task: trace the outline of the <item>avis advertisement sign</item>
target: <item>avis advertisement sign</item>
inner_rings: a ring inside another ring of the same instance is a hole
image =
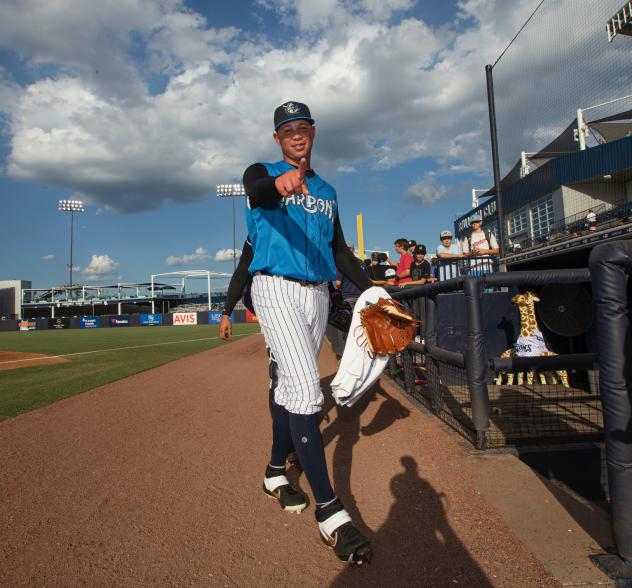
[[[131,323],[131,317],[128,315],[116,315],[108,317],[108,322],[110,327],[128,327]]]
[[[99,328],[101,325],[101,317],[97,316],[83,316],[80,320],[80,328]]]
[[[222,311],[209,311],[208,316],[208,323],[211,324],[219,324],[221,320],[222,316]],[[234,322],[234,313],[231,313],[230,318],[231,322]]]
[[[163,321],[162,314],[141,314],[139,318],[139,324],[143,326],[150,325],[162,325]]]
[[[19,331],[25,331],[36,330],[37,328],[37,322],[34,320],[21,320],[17,322],[17,327]]]
[[[187,313],[173,313],[173,326],[180,326],[197,325],[197,312],[189,312]]]
[[[257,323],[258,321],[256,315],[249,310],[246,310],[246,322],[249,323]]]

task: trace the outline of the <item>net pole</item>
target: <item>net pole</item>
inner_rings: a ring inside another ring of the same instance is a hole
[[[503,258],[505,249],[504,246],[504,219],[502,203],[501,182],[499,160],[495,105],[493,83],[493,66],[489,64],[485,66],[487,87],[488,107],[490,126],[491,145],[494,181],[495,185],[497,214],[499,231],[498,232],[499,258]]]
[[[586,149],[586,127],[583,115],[583,109],[577,109],[577,125],[579,146],[582,151]]]

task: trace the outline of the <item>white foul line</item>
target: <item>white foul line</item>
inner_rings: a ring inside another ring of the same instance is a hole
[[[199,341],[216,340],[220,337],[212,337],[206,338],[158,343],[107,349],[86,351],[59,355],[43,355],[39,357],[2,361],[0,361],[0,365],[19,362],[35,361],[58,358],[62,358],[86,354],[132,349],[157,346],[183,343]],[[248,336],[256,333],[243,333],[245,334],[233,335],[230,338],[237,337]]]

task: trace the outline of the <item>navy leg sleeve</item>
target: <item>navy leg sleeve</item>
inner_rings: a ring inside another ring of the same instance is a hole
[[[325,503],[334,499],[335,495],[330,482],[327,469],[321,432],[319,427],[320,415],[316,414],[305,415],[289,413],[289,423],[293,442],[301,464],[312,490],[316,503]]]
[[[269,391],[269,407],[270,413],[273,423],[273,440],[275,436],[274,431],[275,407],[278,406],[274,400],[275,390],[278,384],[278,364],[270,355],[269,351],[268,349],[269,361],[270,388]],[[279,436],[284,436],[288,433],[280,431],[285,427],[285,420],[283,420],[279,432]],[[285,457],[290,453],[295,451],[291,439],[290,440],[288,451]],[[275,452],[273,447],[273,457],[277,457]],[[278,464],[275,461],[273,465],[281,465],[280,463]],[[278,407],[283,409],[287,414],[287,411],[282,407]],[[280,418],[286,419],[287,415]],[[282,463],[285,464],[285,458]]]
[[[273,428],[273,439],[270,465],[278,467],[285,466],[286,459],[292,447],[292,440],[289,419],[289,413],[285,408],[275,403],[273,409],[272,430]]]

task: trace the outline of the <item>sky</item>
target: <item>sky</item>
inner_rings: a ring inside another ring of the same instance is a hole
[[[25,279],[42,288],[69,283],[70,214],[57,211],[59,199],[81,199],[86,212],[74,215],[74,283],[148,282],[151,274],[192,269],[232,272],[233,225],[232,200],[217,198],[217,184],[239,182],[246,167],[256,161],[278,161],[281,156],[272,137],[274,108],[289,99],[308,103],[318,127],[311,166],[337,189],[342,226],[348,241],[357,242],[356,214],[363,214],[365,247],[393,251],[393,240],[404,236],[435,248],[439,233],[470,208],[471,188],[489,188],[492,183],[490,146],[484,66],[497,58],[539,0],[292,0],[235,0],[228,2],[193,0],[47,0],[3,0],[0,7],[0,279]],[[239,250],[246,236],[243,198],[235,203],[235,244]]]

